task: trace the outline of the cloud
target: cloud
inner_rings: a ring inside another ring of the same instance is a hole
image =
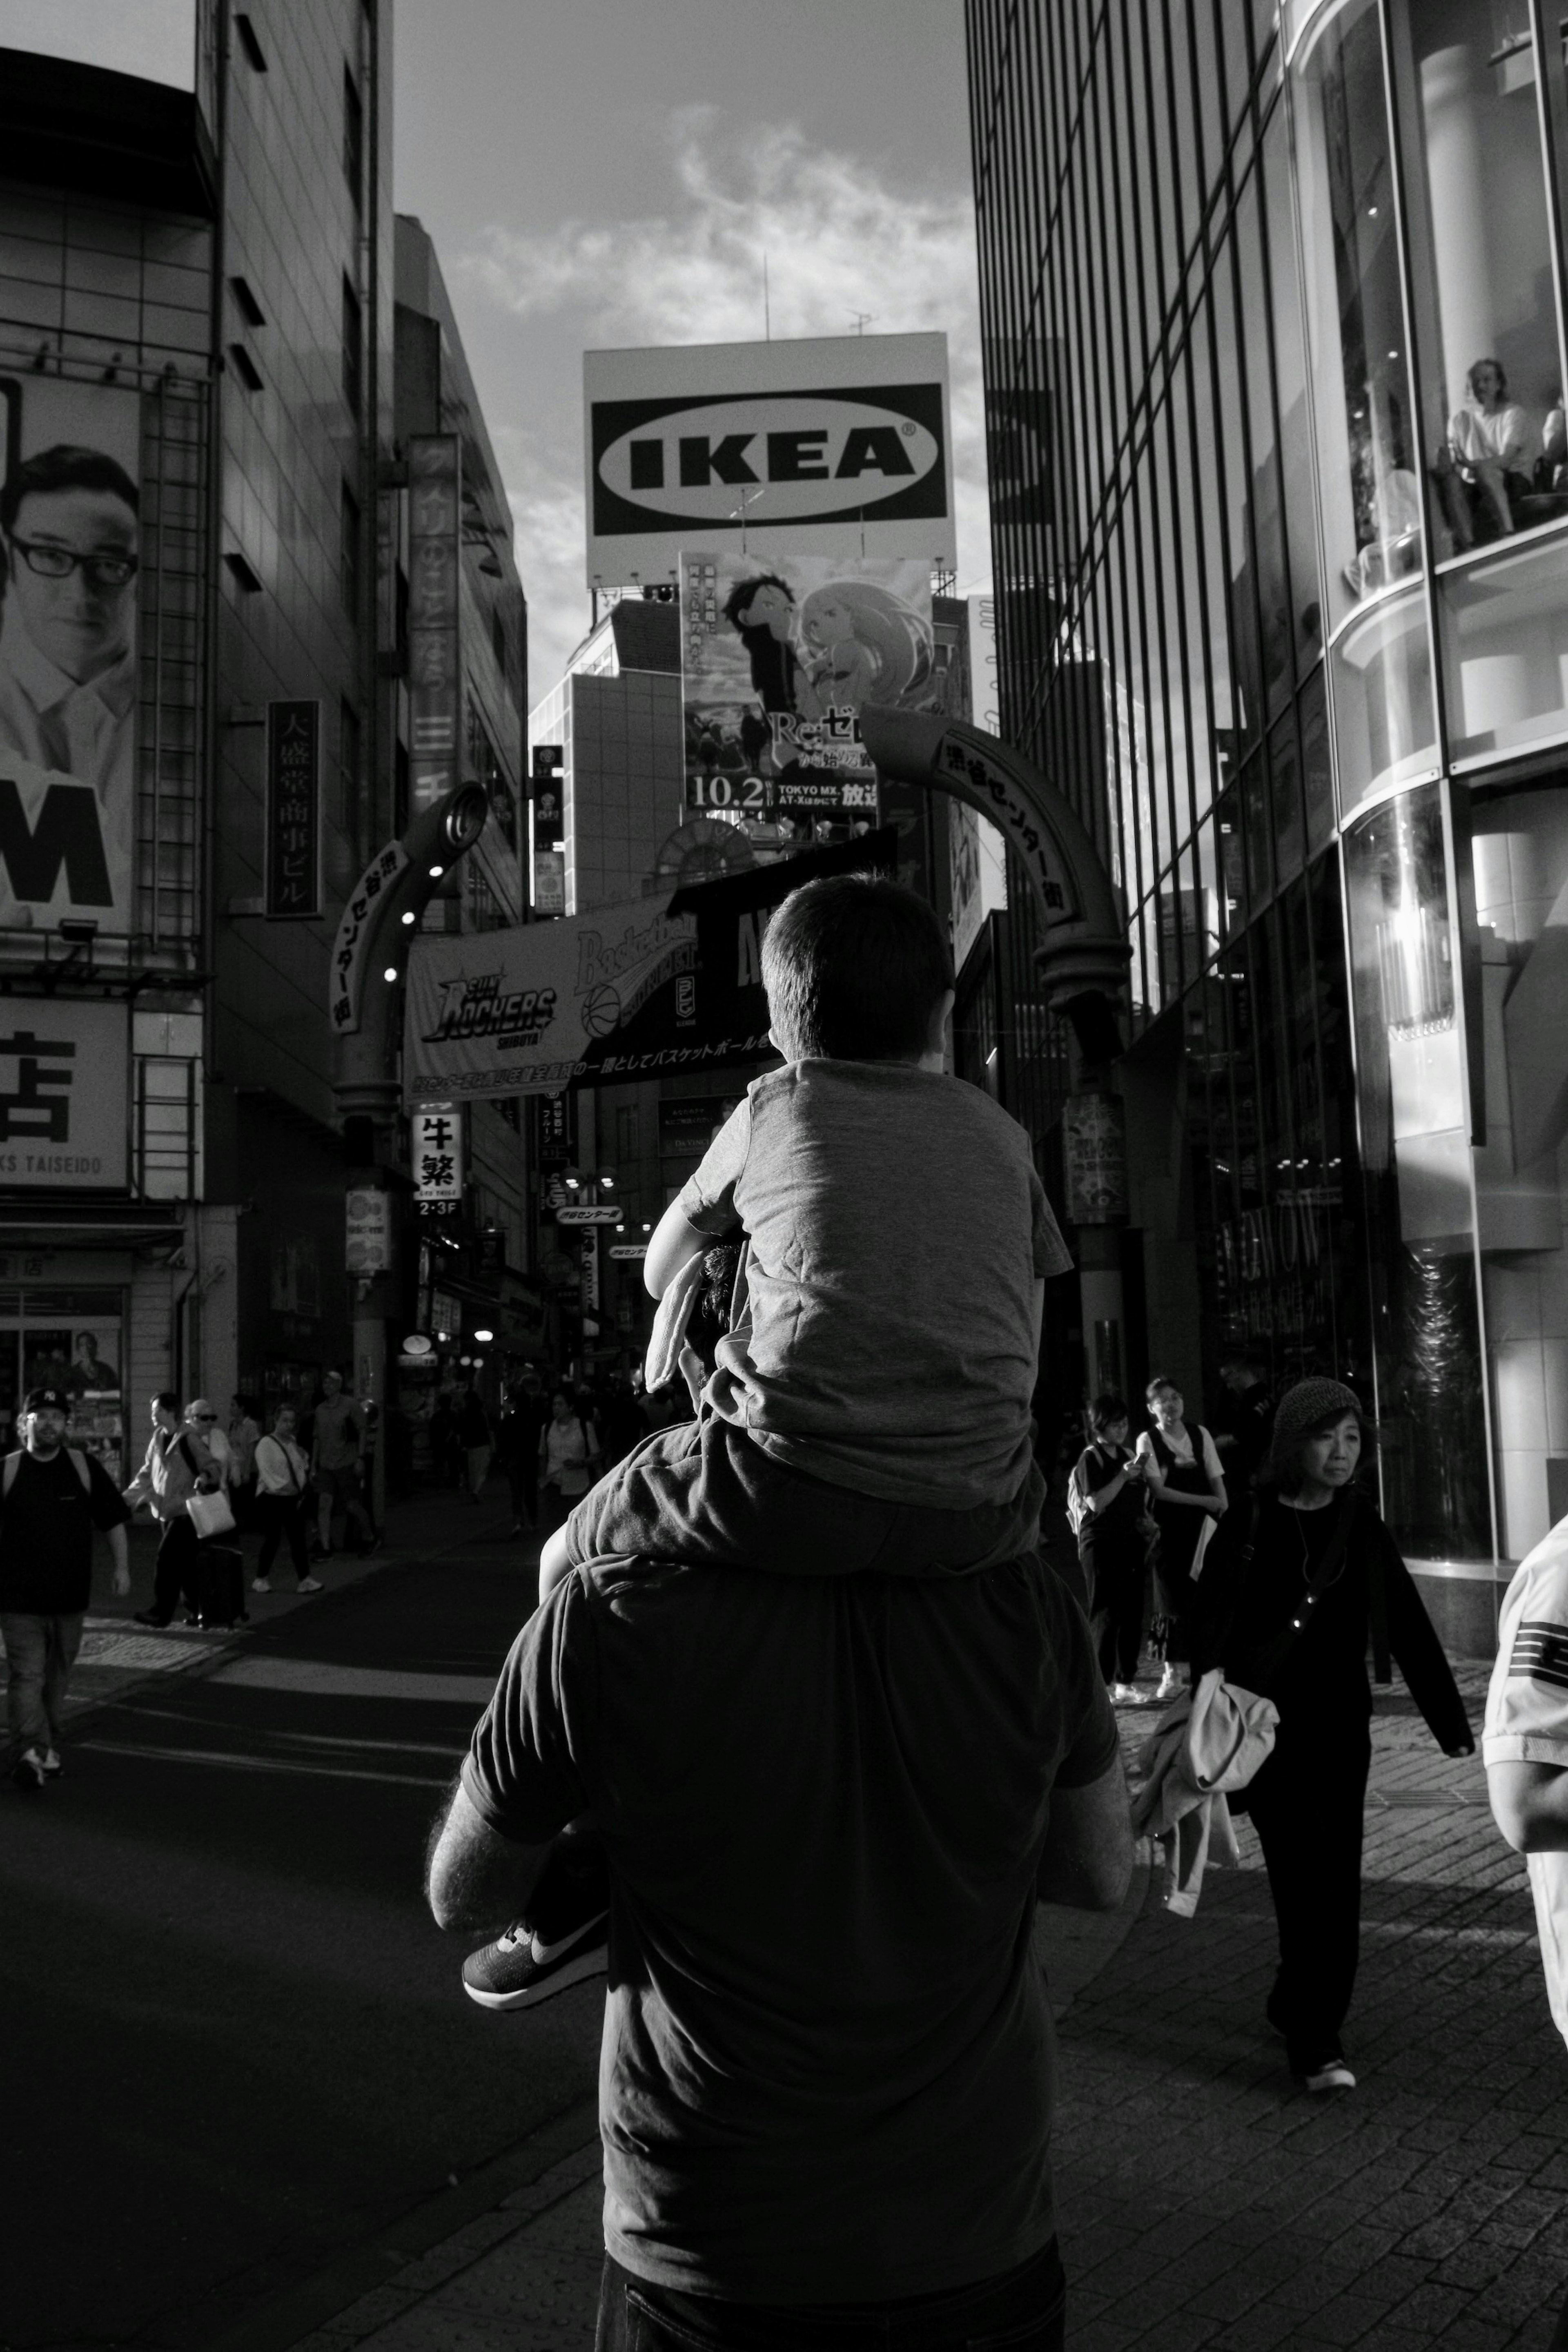
[[[573,331],[581,347],[759,340],[764,329],[763,255],[767,256],[771,331],[779,338],[852,333],[855,313],[868,313],[873,333],[943,330],[949,335],[961,586],[988,579],[989,562],[973,210],[967,187],[899,185],[867,160],[812,148],[795,126],[744,126],[709,108],[688,108],[671,119],[669,200],[656,215],[610,224],[571,219],[542,234],[492,227],[455,272],[471,290],[533,327]],[[532,693],[547,689],[581,631],[583,534],[580,429],[574,424],[554,433],[497,435],[517,523],[517,557],[530,596]]]

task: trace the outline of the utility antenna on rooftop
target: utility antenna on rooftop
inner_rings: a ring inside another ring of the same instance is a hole
[[[876,314],[864,313],[857,310],[851,310],[847,313],[854,322],[856,334],[863,336],[865,326],[874,321]]]
[[[762,257],[765,320],[765,339],[770,341],[770,301],[768,256],[765,248]]]

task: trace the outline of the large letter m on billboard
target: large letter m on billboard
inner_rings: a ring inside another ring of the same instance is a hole
[[[47,904],[53,898],[63,870],[69,901],[76,906],[110,908],[113,903],[96,793],[89,787],[63,783],[52,783],[43,796],[36,825],[30,824],[16,780],[0,774],[0,877],[16,900]]]

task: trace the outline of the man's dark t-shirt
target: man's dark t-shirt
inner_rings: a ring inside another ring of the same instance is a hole
[[[783,1574],[609,1558],[573,1570],[517,1637],[462,1771],[465,1791],[490,1827],[522,1843],[543,1843],[574,1815],[591,1810],[609,1853],[612,1886],[610,1978],[601,2067],[607,2250],[633,2274],[676,2288],[755,2303],[868,2302],[935,2293],[1004,2273],[1040,2251],[1055,2232],[1048,2154],[1054,2083],[1054,2037],[1030,1932],[1051,1787],[1090,1784],[1115,1763],[1116,1730],[1081,1611],[1033,1556],[975,1572]]]
[[[0,1611],[24,1614],[66,1615],[87,1610],[90,1593],[93,1528],[103,1530],[127,1522],[131,1514],[111,1480],[94,1457],[87,1456],[91,1487],[86,1490],[64,1446],[48,1460],[22,1452],[9,1496],[0,1502]]]

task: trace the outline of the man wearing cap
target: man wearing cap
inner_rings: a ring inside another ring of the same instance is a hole
[[[9,1757],[12,1778],[21,1790],[32,1794],[60,1774],[59,1726],[71,1668],[78,1655],[90,1591],[94,1527],[107,1536],[113,1562],[113,1593],[121,1598],[130,1592],[126,1505],[96,1459],[65,1443],[71,1405],[64,1389],[38,1386],[26,1393],[20,1422],[23,1449],[0,1465],[0,1632],[8,1664]]]

